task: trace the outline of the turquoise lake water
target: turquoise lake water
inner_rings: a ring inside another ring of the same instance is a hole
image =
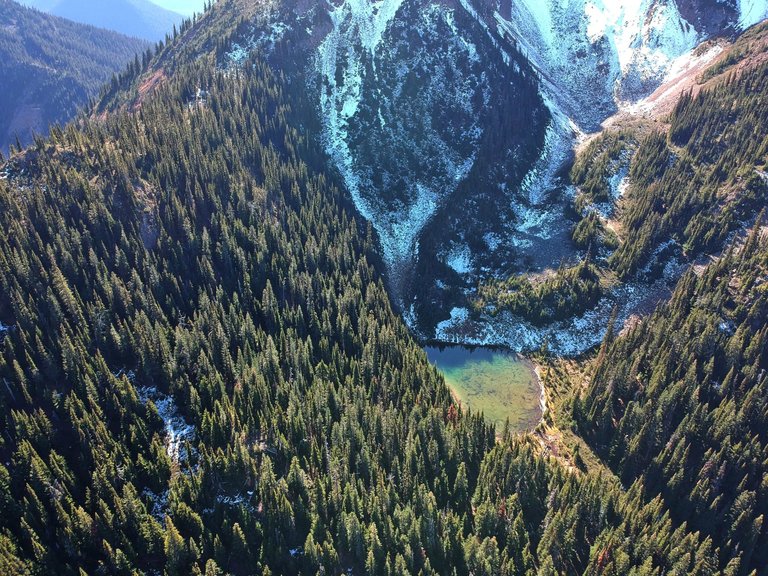
[[[482,411],[488,421],[494,423],[499,432],[503,430],[504,423],[507,417],[514,431],[526,431],[535,427],[542,417],[541,398],[541,386],[532,363],[516,354],[507,351],[484,348],[470,348],[459,346],[447,346],[442,348],[434,347],[426,348],[429,360],[442,372],[447,383],[460,403],[471,408],[473,412]]]

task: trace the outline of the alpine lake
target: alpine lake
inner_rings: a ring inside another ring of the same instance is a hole
[[[508,418],[511,431],[522,432],[533,430],[542,418],[542,391],[540,381],[531,362],[517,354],[503,349],[477,348],[450,345],[425,347],[430,362],[442,373],[457,402],[464,408],[470,408],[474,413],[482,412],[487,420],[495,425],[498,434],[503,431],[505,422]]]

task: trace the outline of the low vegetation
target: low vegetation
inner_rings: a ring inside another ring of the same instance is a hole
[[[562,267],[551,275],[539,280],[524,276],[514,276],[504,280],[493,280],[480,285],[472,305],[475,311],[489,311],[492,315],[502,311],[507,311],[524,318],[537,325],[542,325],[566,318],[595,306],[602,295],[601,280],[595,266],[587,259],[578,265],[570,268]]]

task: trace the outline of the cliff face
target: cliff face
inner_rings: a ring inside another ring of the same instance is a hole
[[[376,4],[358,1],[345,2],[329,13],[334,27],[318,47],[314,63],[325,147],[333,162],[340,171],[360,211],[373,222],[380,235],[384,256],[390,267],[395,295],[404,303],[414,260],[418,257],[422,233],[428,224],[442,215],[453,222],[436,233],[439,239],[421,256],[461,274],[468,272],[474,256],[467,242],[477,212],[488,212],[483,224],[490,227],[493,214],[508,222],[514,220],[514,207],[523,179],[542,147],[550,115],[540,94],[535,74],[523,56],[510,49],[503,49],[472,14],[456,4],[395,0],[386,0]],[[488,245],[478,245],[476,253],[487,253]],[[495,165],[491,174],[477,167]],[[466,206],[465,198],[471,198],[475,206]],[[453,218],[454,210],[461,210],[461,218]]]
[[[525,0],[517,3],[510,0],[338,0],[316,3],[301,0],[266,2],[249,24],[243,27],[242,41],[223,64],[236,65],[253,48],[271,53],[277,68],[297,70],[317,113],[318,137],[359,210],[378,232],[393,295],[411,324],[430,336],[438,322],[463,301],[480,279],[518,271],[554,267],[575,254],[569,238],[570,222],[564,217],[571,189],[561,176],[579,132],[595,132],[606,118],[654,92],[678,62],[708,37],[734,34],[768,15],[768,2],[728,2],[709,0]]]
[[[764,1],[704,0],[622,0],[609,2],[601,0],[526,0],[522,2],[497,0],[483,3],[483,16],[486,21],[494,20],[499,32],[525,47],[525,52],[546,79],[560,106],[585,130],[592,131],[622,103],[634,101],[645,96],[659,86],[674,61],[692,50],[701,42],[716,35],[732,35],[768,17],[768,3]]]

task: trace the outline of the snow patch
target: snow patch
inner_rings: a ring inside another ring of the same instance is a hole
[[[502,36],[513,38],[539,72],[545,89],[553,96],[556,104],[586,130],[597,130],[604,119],[615,112],[618,105],[625,101],[633,101],[648,95],[659,85],[675,59],[692,50],[703,39],[694,27],[683,18],[675,2],[659,2],[655,0],[526,0],[512,4],[509,20],[495,12],[494,17]]]
[[[156,494],[151,489],[146,488],[142,491],[141,496],[150,502],[150,515],[161,523],[163,523],[169,509],[169,489],[160,494]]]
[[[236,66],[241,66],[246,61],[254,46],[252,45],[241,45],[238,43],[233,43],[229,52],[225,54],[227,59]]]
[[[631,0],[625,8],[625,12],[617,18],[615,11],[608,31],[616,38],[616,46],[622,71],[627,74],[632,66],[636,66],[651,77],[657,77],[664,72],[674,59],[691,50],[698,44],[700,38],[694,27],[683,18],[674,2],[661,3],[647,6],[643,9],[643,2]]]
[[[547,2],[543,0],[523,0],[522,4],[527,8],[528,12],[538,28],[542,41],[551,46],[555,41],[552,13],[551,8],[547,6]]]
[[[515,213],[518,218],[515,227],[517,233],[535,237],[544,240],[550,238],[552,233],[552,225],[556,224],[557,214],[563,212],[555,205],[544,207],[528,206],[523,205],[515,207]],[[519,238],[516,245],[521,246]],[[531,245],[529,240],[526,245]]]
[[[735,327],[732,321],[725,321],[720,323],[718,327],[720,332],[729,336],[733,335],[735,332]]]
[[[243,506],[255,512],[255,508],[250,503],[254,493],[250,491],[246,494],[241,493],[231,496],[218,494],[216,500],[219,504],[231,507],[236,507]]]
[[[617,306],[617,327],[621,327],[641,302],[653,297],[655,293],[661,294],[667,287],[668,279],[663,279],[650,286],[632,284],[619,287],[600,301],[596,307],[578,316],[540,327],[534,325],[524,319],[504,311],[495,315],[483,314],[475,318],[471,317],[466,309],[456,308],[451,311],[451,318],[437,324],[436,339],[440,342],[482,346],[504,346],[518,352],[528,352],[540,349],[545,345],[550,353],[563,356],[576,356],[600,344],[607,330],[607,320]]]
[[[508,67],[511,62],[511,58],[509,54],[493,35],[489,27],[485,21],[477,12],[473,7],[468,0],[460,0],[460,4],[465,11],[483,28],[491,42],[501,55],[504,62]],[[519,67],[517,69],[519,72]]]
[[[466,177],[474,163],[482,132],[472,109],[482,78],[459,78],[453,57],[447,64],[428,53],[417,53],[404,60],[401,54],[403,40],[399,36],[383,41],[402,4],[402,0],[344,0],[330,12],[333,28],[318,47],[316,61],[323,126],[323,141],[326,151],[339,171],[358,210],[377,229],[384,258],[392,277],[397,277],[418,255],[418,236],[440,207],[441,199],[446,196]],[[427,41],[444,43],[450,54],[466,59],[470,66],[479,62],[476,46],[459,34],[453,10],[437,5],[430,5],[413,24],[413,29]],[[430,114],[419,110],[418,127],[404,122],[398,106],[410,102],[404,95],[409,79],[415,72],[425,84],[419,88],[427,106],[455,108],[460,118],[469,118],[449,139],[445,132],[451,127],[433,126]],[[372,148],[392,157],[392,166],[384,167],[361,155]],[[368,118],[360,113],[372,102],[374,106],[375,124],[367,127]],[[430,167],[430,175],[411,171],[414,161]],[[379,140],[374,144],[360,143],[373,136]],[[433,66],[432,76],[424,76],[423,71]],[[487,104],[487,92],[482,92]]]
[[[613,160],[609,167],[610,175],[608,178],[608,185],[610,193],[610,198],[605,202],[591,204],[585,207],[583,211],[583,215],[592,212],[599,214],[603,219],[609,219],[613,216],[616,207],[616,203],[627,191],[630,183],[629,174],[632,156],[629,150],[624,149],[617,159]]]
[[[385,259],[390,264],[398,260],[404,260],[412,255],[418,232],[434,213],[436,206],[434,195],[423,187],[418,189],[416,200],[404,215],[390,214],[386,222],[378,216],[376,208],[363,194],[360,177],[350,145],[349,122],[359,108],[362,96],[363,72],[363,56],[354,48],[358,43],[372,56],[390,22],[394,17],[403,0],[390,0],[380,3],[363,0],[347,0],[330,12],[333,28],[318,48],[317,59],[318,72],[326,87],[320,88],[321,108],[325,122],[324,141],[328,153],[334,161],[344,180],[355,204],[362,216],[373,223],[380,236]],[[379,119],[381,126],[385,128],[386,124],[379,107]],[[341,81],[336,82],[339,68],[343,70]]]
[[[629,166],[624,165],[609,178],[609,188],[611,192],[611,196],[614,201],[619,199],[626,191],[629,185],[629,179],[628,175],[629,171]]]
[[[546,199],[547,193],[557,186],[557,174],[572,156],[574,138],[578,134],[578,130],[549,96],[543,93],[545,103],[550,111],[552,118],[546,132],[543,150],[537,162],[524,178],[521,187],[521,191],[531,204],[536,205],[540,204]]]
[[[739,18],[739,27],[744,30],[768,17],[768,0],[738,0]]]
[[[453,326],[459,326],[463,323],[467,322],[469,318],[469,310],[465,308],[453,308],[450,313],[450,319],[440,322],[437,326],[436,335],[437,339],[447,341],[454,341],[448,339]],[[457,338],[455,341],[459,341]]]
[[[622,110],[634,115],[641,115],[652,111],[658,103],[665,102],[678,97],[692,71],[698,69],[704,70],[708,64],[716,59],[724,50],[723,45],[717,44],[699,54],[692,51],[685,53],[674,61],[662,81],[663,90],[659,89],[648,97],[632,102],[622,102],[620,106]]]
[[[338,32],[341,23],[347,27],[357,30],[363,48],[372,54],[381,41],[385,31],[402,4],[404,0],[344,0],[344,2],[330,13],[334,26],[334,30]]]
[[[520,248],[532,247],[530,236],[543,240],[551,238],[554,228],[561,219],[562,210],[558,203],[549,202],[550,193],[562,185],[558,174],[572,157],[574,139],[579,132],[573,123],[567,118],[550,97],[542,93],[545,103],[550,111],[552,118],[546,132],[543,149],[537,161],[524,178],[520,188],[521,196],[526,199],[526,203],[518,203],[512,206],[516,216],[514,245]]]
[[[468,274],[471,270],[471,265],[472,255],[469,247],[465,245],[455,247],[448,255],[445,262],[447,265],[459,274]]]
[[[241,39],[241,42],[233,42],[230,47],[229,51],[225,53],[225,58],[228,63],[237,67],[243,65],[253,51],[259,49],[263,49],[270,53],[274,49],[276,44],[281,41],[287,32],[291,30],[292,27],[282,22],[272,22],[266,30],[255,31],[247,38]]]
[[[630,180],[628,176],[624,176],[618,183],[615,190],[615,198],[618,199],[624,196],[627,192],[630,184]]]
[[[501,238],[496,234],[492,232],[484,234],[483,239],[487,246],[490,251],[495,251],[498,249],[502,242]]]
[[[700,53],[692,52],[687,52],[672,62],[663,83],[667,83],[679,77],[683,76],[692,69],[707,64],[712,61],[723,52],[724,48],[721,44],[716,44]]]
[[[166,450],[168,455],[174,463],[184,462],[188,457],[184,444],[193,439],[195,431],[194,427],[186,423],[179,414],[173,398],[158,391],[156,387],[139,387],[137,392],[141,401],[146,404],[151,399],[164,423],[166,435]]]

